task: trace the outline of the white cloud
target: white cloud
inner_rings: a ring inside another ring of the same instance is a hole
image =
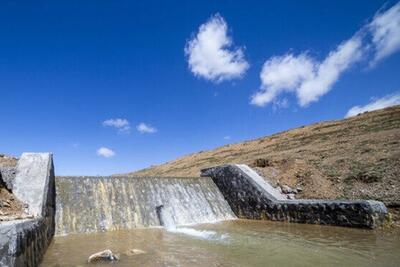
[[[395,52],[400,49],[400,1],[389,9],[383,12],[378,12],[375,16],[372,21],[368,26],[369,29],[372,35],[372,42],[376,50],[374,60],[372,61],[372,65]]]
[[[297,90],[297,95],[300,106],[306,106],[312,102],[318,101],[320,97],[330,91],[334,83],[339,79],[340,75],[354,63],[358,61],[362,58],[362,41],[360,37],[356,36],[338,46],[336,50],[330,52],[329,54],[322,63],[316,63],[315,71],[313,77],[310,79],[305,79]]]
[[[288,108],[290,104],[289,105],[289,100],[286,98],[282,98],[284,99],[276,100],[273,102],[273,110],[275,111],[279,109],[283,109]]]
[[[284,92],[295,92],[297,96],[300,106],[306,106],[310,103],[316,101],[322,96],[331,90],[332,85],[339,79],[340,75],[354,63],[361,59],[362,55],[362,42],[360,37],[356,36],[339,45],[335,50],[331,51],[325,59],[321,62],[312,58],[305,53],[295,56],[292,54],[287,54],[283,56],[275,56],[265,62],[260,74],[261,82],[260,90],[251,97],[251,104],[259,106],[264,106],[269,103],[276,101],[279,95]]]
[[[130,124],[128,120],[126,119],[117,118],[115,119],[109,119],[102,122],[103,126],[108,127],[113,127],[117,129],[118,129],[119,132],[124,133],[130,133]]]
[[[218,14],[216,14],[209,19],[206,23],[201,25],[197,34],[194,38],[187,42],[184,50],[187,57],[190,70],[194,73],[195,76],[202,77],[208,80],[219,82],[242,77],[250,65],[245,60],[242,48],[231,48],[233,43],[231,38],[227,33],[228,29],[227,24],[223,18]]]
[[[142,133],[153,133],[157,132],[157,129],[153,127],[152,126],[142,122],[143,123],[141,123],[136,127],[139,132]]]
[[[100,147],[97,151],[97,155],[100,156],[107,158],[109,158],[115,156],[116,153],[112,150],[108,148],[104,147]]]
[[[381,109],[392,106],[399,105],[400,105],[400,92],[397,92],[397,93],[389,95],[383,97],[378,99],[374,99],[369,103],[364,106],[355,106],[350,109],[345,116],[346,118],[349,117],[355,116],[359,114],[364,112],[376,110]]]
[[[223,139],[226,140],[230,140],[231,138],[231,136],[227,135],[228,136],[224,136]]]
[[[273,57],[265,62],[260,75],[261,83],[261,87],[259,92],[252,96],[251,103],[259,106],[263,106],[275,100],[278,95],[283,92],[288,92],[295,91],[305,79],[309,79],[313,77],[314,67],[314,61],[305,54],[301,54],[297,57],[291,54]]]
[[[350,39],[339,45],[335,50],[331,51],[325,59],[319,61],[311,57],[307,53],[302,53],[296,56],[290,53],[282,56],[276,56],[272,57],[265,62],[260,74],[261,84],[259,91],[254,94],[251,98],[251,104],[259,106],[264,106],[270,103],[279,103],[279,94],[291,92],[296,94],[300,106],[304,107],[319,100],[320,98],[331,90],[333,85],[338,81],[341,75],[355,63],[364,59],[372,60],[369,65],[374,65],[379,61],[388,56],[400,50],[400,2],[385,11],[378,12],[374,17],[371,22],[364,26]]]

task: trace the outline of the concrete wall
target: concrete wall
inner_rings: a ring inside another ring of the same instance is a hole
[[[3,182],[6,188],[11,191],[13,190],[13,183],[15,178],[16,172],[16,167],[0,167],[0,183]]]
[[[29,212],[35,216],[34,219],[9,221],[0,223],[0,266],[5,266],[9,267],[16,266],[20,267],[25,266],[38,266],[46,250],[54,235],[55,227],[54,215],[55,213],[55,190],[54,169],[52,155],[48,153],[24,153],[21,157],[18,163],[16,176],[13,185],[13,192],[20,200],[27,204]]]
[[[162,206],[170,211],[173,223],[177,225],[212,222],[237,218],[217,187],[209,177],[182,178],[164,177],[56,177],[57,202],[56,215],[56,235],[61,235],[73,233],[98,232],[113,230],[127,229],[160,226],[160,219],[157,212],[157,208]]]
[[[361,200],[357,201],[301,200],[285,200],[270,186],[254,172],[248,171],[249,167],[241,165],[224,165],[216,167],[202,170],[202,176],[207,176],[211,177],[222,193],[230,205],[232,209],[239,218],[254,219],[264,219],[302,223],[321,224],[355,227],[372,228],[379,226],[385,221],[387,213],[386,207],[383,203],[376,201],[369,201]]]

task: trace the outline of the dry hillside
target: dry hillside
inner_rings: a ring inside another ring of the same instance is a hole
[[[343,120],[323,122],[294,129],[254,140],[223,146],[213,150],[196,153],[179,158],[161,165],[152,167],[128,174],[132,176],[198,176],[201,169],[216,165],[227,163],[244,163],[257,168],[257,170],[276,183],[284,184],[294,187],[300,187],[304,190],[296,197],[300,198],[359,199],[376,199],[384,202],[391,207],[400,207],[400,106],[366,113]]]
[[[5,167],[15,167],[17,163],[18,159],[14,157],[5,155],[4,154],[0,154],[0,168]]]

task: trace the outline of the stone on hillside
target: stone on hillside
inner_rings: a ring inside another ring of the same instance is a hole
[[[296,189],[292,189],[292,188],[286,185],[281,185],[282,192],[285,194],[297,194],[297,190]]]
[[[253,165],[254,167],[258,167],[263,168],[271,166],[271,164],[270,160],[263,158],[259,158],[254,160]]]
[[[91,255],[88,259],[88,263],[105,262],[109,262],[118,261],[119,259],[119,257],[112,252],[112,251],[108,249]]]

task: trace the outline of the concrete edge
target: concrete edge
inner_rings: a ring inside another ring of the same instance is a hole
[[[55,207],[55,182],[53,161],[51,153],[23,153],[17,165],[17,175],[19,180],[13,184],[13,191],[18,193],[15,195],[22,201],[29,205],[29,211],[36,216],[33,219],[9,221],[0,223],[0,266],[14,267],[15,266],[38,266],[44,254],[54,235],[55,227],[54,221]]]

